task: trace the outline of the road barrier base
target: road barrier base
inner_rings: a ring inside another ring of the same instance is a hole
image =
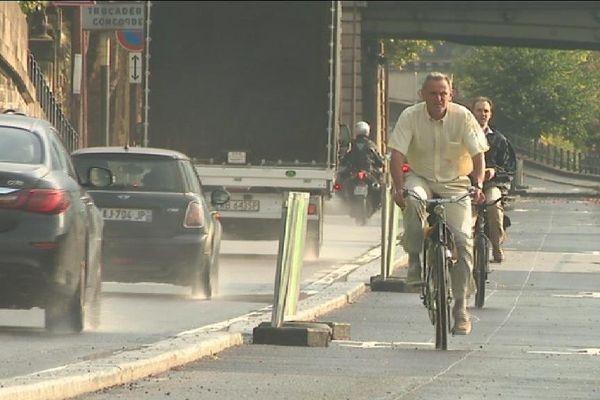
[[[281,327],[273,327],[270,322],[263,322],[253,329],[253,344],[266,344],[292,346],[321,347],[327,347],[329,344],[333,335],[331,327],[325,323],[305,322],[291,322],[293,323],[284,322]]]
[[[350,324],[348,323],[319,321],[314,323],[320,325],[324,324],[330,327],[331,331],[331,340],[351,340],[350,331]],[[311,322],[301,321],[287,321],[283,324],[286,326],[306,326]]]
[[[371,291],[378,292],[393,292],[412,293],[416,293],[420,292],[420,286],[414,286],[406,285],[404,278],[395,277],[391,276],[384,279],[381,275],[375,275],[370,278],[370,285]]]

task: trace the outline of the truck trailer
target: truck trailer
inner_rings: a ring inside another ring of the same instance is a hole
[[[324,201],[332,195],[338,153],[341,38],[340,1],[292,2],[153,2],[150,30],[149,99],[149,146],[180,150],[193,158],[200,178],[207,189],[224,188],[231,193],[231,201],[220,209],[225,238],[253,240],[278,238],[285,193],[289,191],[310,192],[306,246],[307,257],[318,257],[323,237]]]

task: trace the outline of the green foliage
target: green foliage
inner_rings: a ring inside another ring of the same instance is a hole
[[[387,39],[384,44],[385,48],[385,53],[389,60],[391,65],[400,68],[411,62],[415,62],[419,60],[423,54],[433,53],[435,49],[435,45],[433,42],[425,40],[409,40]]]
[[[572,142],[560,136],[552,135],[547,136],[541,135],[539,142],[548,145],[556,146],[554,147],[565,149],[563,150],[568,150],[572,151],[577,150]]]
[[[559,137],[579,145],[590,141],[589,128],[600,114],[600,91],[596,90],[600,82],[600,56],[594,51],[572,51],[523,48],[476,47],[461,58],[456,60],[456,70],[455,81],[460,86],[462,97],[471,98],[482,95],[489,97],[494,101],[495,110],[493,123],[506,133],[523,137],[538,138],[543,135],[547,137]]]
[[[45,8],[48,2],[46,1],[19,1],[19,5],[23,13],[27,15],[27,16],[33,13],[34,12],[41,10]]]

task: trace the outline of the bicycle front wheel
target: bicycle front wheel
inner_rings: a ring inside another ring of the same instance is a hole
[[[441,350],[447,350],[447,346],[449,327],[449,298],[448,291],[449,289],[447,276],[448,272],[447,266],[446,249],[444,246],[436,246],[434,253],[433,275],[435,288],[434,292],[435,306],[435,323],[436,339],[435,348]]]
[[[478,235],[475,240],[474,253],[474,260],[475,262],[473,270],[474,278],[476,285],[475,306],[478,308],[483,308],[485,301],[485,297],[489,260],[489,248],[487,238],[483,235]]]

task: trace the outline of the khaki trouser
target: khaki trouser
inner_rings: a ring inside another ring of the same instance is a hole
[[[447,223],[454,237],[458,253],[458,258],[457,262],[450,271],[454,298],[463,299],[469,295],[474,287],[472,275],[473,261],[473,245],[471,209],[470,197],[464,201],[445,205]],[[407,195],[406,199],[407,203],[403,215],[404,230],[403,245],[405,251],[410,254],[418,254],[423,250],[424,230],[426,222],[426,209],[420,202]],[[442,198],[464,194],[470,186],[470,181],[468,177],[461,177],[449,182],[436,182],[427,180],[414,174],[408,173],[405,180],[405,188],[415,191],[422,199],[431,198],[433,193]]]
[[[501,201],[487,207],[487,216],[488,232],[489,238],[494,250],[499,250],[506,237],[503,225],[504,211]],[[497,187],[490,187],[485,190],[486,203],[493,202],[501,197],[501,190]]]

